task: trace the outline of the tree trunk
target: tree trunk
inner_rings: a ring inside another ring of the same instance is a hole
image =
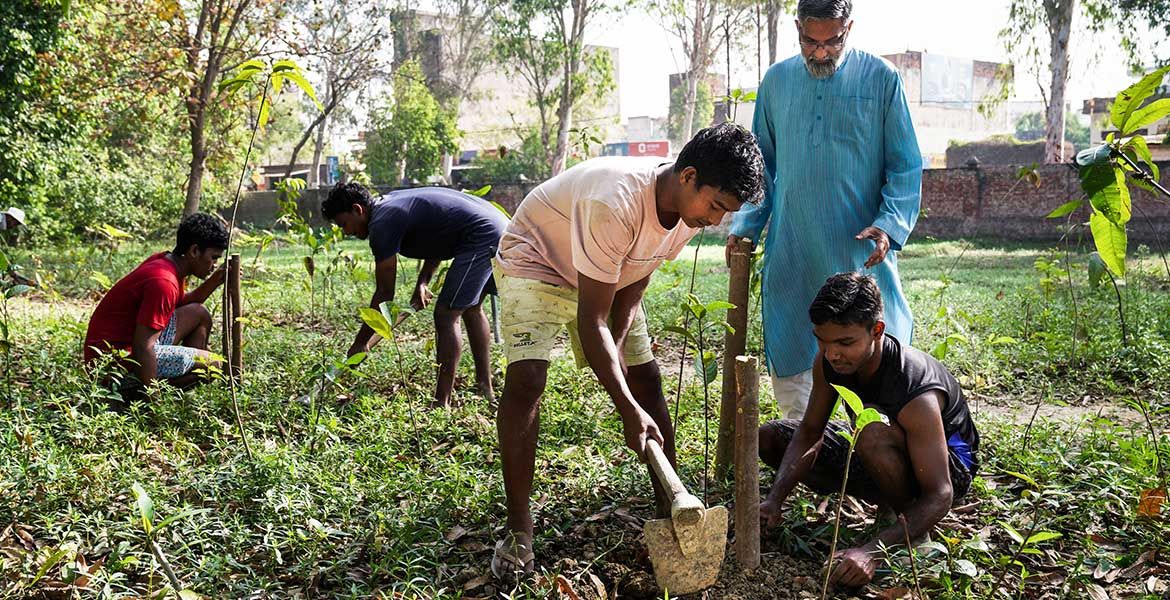
[[[781,4],[780,0],[768,0],[767,5],[766,13],[768,40],[768,65],[770,66],[775,63],[777,59],[779,39],[779,18],[781,14]]]
[[[206,150],[204,135],[204,113],[200,111],[193,117],[190,131],[191,157],[189,165],[188,184],[183,212],[183,216],[188,216],[198,211],[202,192],[202,178],[205,170]]]
[[[327,119],[323,119],[318,127],[316,141],[315,139],[313,156],[309,178],[309,187],[320,188],[319,172],[324,143],[324,136],[327,125]]]
[[[1065,94],[1069,73],[1069,45],[1073,18],[1076,8],[1076,0],[1046,0],[1045,5],[1050,36],[1051,79],[1045,123],[1045,163],[1061,163],[1065,161],[1064,150],[1065,116]]]

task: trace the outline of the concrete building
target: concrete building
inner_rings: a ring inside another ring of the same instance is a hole
[[[1118,130],[1110,121],[1110,109],[1114,98],[1093,98],[1085,100],[1082,109],[1083,114],[1088,115],[1090,122],[1090,144],[1095,145],[1103,143],[1108,134],[1112,133],[1116,135]],[[1170,161],[1170,115],[1137,132],[1138,135],[1142,135],[1150,149],[1154,159],[1160,161]],[[1170,84],[1163,86],[1145,102],[1148,103],[1164,98],[1170,98]]]
[[[463,134],[460,144],[463,149],[470,150],[518,146],[521,133],[540,127],[539,113],[532,105],[529,86],[515,66],[487,62],[479,72],[468,98],[460,107],[457,126]],[[459,85],[458,77],[453,76],[453,65],[460,48],[459,26],[449,17],[419,10],[404,11],[400,21],[409,25],[395,31],[395,57],[416,57],[433,92],[445,85]],[[618,124],[620,109],[618,88],[619,48],[603,46],[585,46],[586,53],[606,52],[613,67],[614,88],[601,98],[582,102],[574,111],[573,128],[589,127],[598,138],[606,139],[623,134]],[[486,35],[480,43],[488,43]],[[483,53],[487,48],[477,48]]]

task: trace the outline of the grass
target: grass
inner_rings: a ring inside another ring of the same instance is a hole
[[[158,593],[166,582],[152,557],[130,487],[139,482],[155,502],[158,521],[187,509],[207,509],[168,525],[156,538],[185,587],[207,597],[466,597],[511,592],[517,597],[547,597],[557,572],[582,591],[595,574],[605,588],[637,597],[636,519],[649,515],[650,490],[643,466],[625,448],[613,407],[588,371],[577,370],[567,358],[554,359],[544,402],[536,484],[537,551],[551,576],[517,590],[493,589],[481,581],[504,510],[492,412],[473,392],[470,357],[465,355],[456,389],[464,405],[448,411],[427,408],[434,376],[429,315],[414,315],[403,325],[401,361],[387,346],[376,349],[361,370],[317,409],[288,401],[310,389],[311,374],[345,354],[372,287],[367,247],[344,241],[339,254],[318,255],[314,286],[308,285],[303,248],[278,241],[255,260],[255,247],[242,246],[245,306],[245,374],[239,397],[255,460],[245,458],[224,385],[210,385],[186,393],[160,387],[149,401],[112,411],[106,391],[78,365],[81,338],[103,275],[114,280],[162,245],[137,242],[112,251],[92,246],[52,249],[24,258],[44,279],[41,293],[10,301],[14,339],[12,381],[0,420],[0,527],[0,596],[129,598]],[[984,440],[983,470],[972,491],[979,508],[947,519],[940,531],[947,554],[920,557],[919,567],[931,573],[923,587],[934,597],[991,597],[1020,587],[1020,563],[1031,573],[1058,573],[1067,598],[1083,596],[1089,583],[1141,598],[1143,582],[1117,575],[1111,583],[1092,574],[1133,565],[1148,550],[1168,551],[1166,521],[1135,516],[1140,490],[1156,486],[1155,453],[1143,422],[1131,411],[1095,414],[1142,400],[1165,412],[1170,366],[1167,280],[1158,257],[1138,252],[1124,294],[1130,344],[1122,346],[1112,291],[1088,289],[1082,253],[1072,255],[1077,328],[1074,344],[1073,307],[1061,251],[1025,245],[916,241],[901,256],[903,282],[917,321],[915,345],[931,350],[952,335],[946,359],[983,407],[977,418]],[[678,421],[682,478],[695,490],[702,479],[705,428],[716,434],[718,382],[708,412],[690,366],[686,368]],[[765,552],[799,553],[823,562],[828,536],[815,496],[801,492],[785,529],[765,539]],[[653,335],[676,321],[690,282],[692,249],[657,273],[644,302]],[[695,292],[707,302],[726,295],[721,244],[700,247]],[[668,399],[676,395],[679,341],[657,333]],[[1035,545],[1039,555],[1018,550],[1009,531],[1050,531],[1062,535]],[[1068,413],[1024,427],[1034,402]],[[397,299],[408,300],[416,265],[406,260]],[[1032,578],[1022,595],[1035,598],[1052,588]],[[844,531],[845,541],[863,534],[864,523],[855,518]],[[1163,416],[1157,421],[1164,460],[1169,443]],[[896,568],[879,588],[910,579]],[[759,325],[749,332],[749,351],[760,350]],[[713,497],[729,502],[728,488],[717,482]],[[417,438],[408,415],[412,405],[420,422]],[[771,403],[765,399],[762,418],[774,417]],[[498,370],[503,368],[499,347],[492,350]]]

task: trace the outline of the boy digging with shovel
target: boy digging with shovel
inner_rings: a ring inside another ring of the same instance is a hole
[[[495,270],[501,299],[501,322],[508,365],[497,421],[507,507],[506,533],[496,545],[490,569],[500,579],[534,569],[534,528],[529,503],[533,483],[541,396],[545,387],[549,357],[560,329],[567,326],[579,367],[588,364],[612,400],[622,419],[626,444],[644,461],[648,440],[657,441],[674,464],[674,434],[640,302],[653,272],[664,260],[674,259],[701,227],[719,224],[727,213],[759,201],[763,193],[763,162],[753,134],[735,124],[725,123],[699,131],[673,162],[659,158],[606,157],[586,161],[537,186],[521,203],[501,239]],[[660,517],[669,512],[659,481],[653,478]]]

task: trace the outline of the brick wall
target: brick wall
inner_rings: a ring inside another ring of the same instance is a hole
[[[279,216],[278,205],[276,199],[279,193],[274,191],[246,192],[241,199],[237,215],[237,224],[242,227],[265,228],[273,228]],[[487,197],[505,208],[510,213],[514,213],[516,208],[530,190],[540,182],[507,182],[493,185]],[[298,201],[299,212],[315,227],[325,224],[320,217],[320,205],[330,189],[305,189]],[[397,188],[390,186],[376,186],[378,193],[384,193]],[[225,218],[230,218],[230,208],[221,212]]]
[[[1058,240],[1064,220],[1050,220],[1043,218],[1055,208],[1068,201],[1082,196],[1076,172],[1067,165],[1044,165],[1039,168],[1040,183],[1038,187],[1028,180],[1017,180],[1018,166],[989,166],[976,169],[934,169],[923,171],[922,213],[914,233],[915,237],[928,236],[947,238],[970,236],[985,236],[1016,240]],[[1163,242],[1170,229],[1170,202],[1131,185],[1133,196],[1133,217],[1128,226],[1130,240],[1137,243]],[[1162,186],[1170,186],[1170,163],[1163,163],[1159,165]],[[1083,206],[1074,216],[1074,222],[1088,222],[1089,209]]]

